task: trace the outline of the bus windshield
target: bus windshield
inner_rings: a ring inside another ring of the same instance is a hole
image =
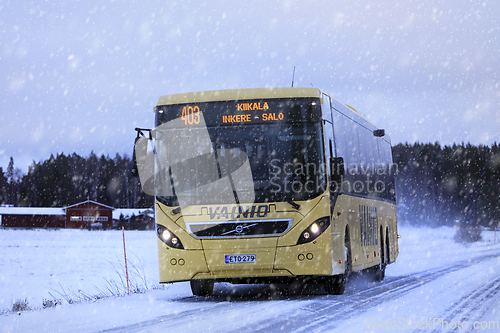
[[[155,185],[157,200],[170,206],[181,206],[205,204],[268,202],[291,200],[297,201],[311,199],[326,191],[326,181],[325,158],[323,152],[322,126],[320,122],[281,122],[281,123],[227,126],[208,126],[184,128],[172,128],[156,133],[155,148],[157,152],[155,162]]]

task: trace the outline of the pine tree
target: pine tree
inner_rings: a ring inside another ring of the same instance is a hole
[[[7,195],[8,180],[3,170],[1,166],[0,168],[0,204],[2,205],[6,205]]]

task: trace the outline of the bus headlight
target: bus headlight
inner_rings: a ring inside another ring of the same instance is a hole
[[[327,215],[327,217],[323,217],[315,221],[304,230],[301,234],[297,242],[297,245],[306,243],[310,242],[314,240],[320,235],[329,227],[330,223],[330,219]]]
[[[182,243],[178,237],[168,229],[166,227],[157,224],[157,235],[159,239],[167,245],[173,248],[180,249],[184,249]]]

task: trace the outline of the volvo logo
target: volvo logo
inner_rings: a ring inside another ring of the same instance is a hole
[[[253,227],[257,225],[257,223],[252,223],[254,224],[247,224],[249,225],[242,224],[238,224],[235,228],[231,230],[221,234],[221,236],[226,236],[235,233],[239,235],[242,235],[245,229],[247,229]]]

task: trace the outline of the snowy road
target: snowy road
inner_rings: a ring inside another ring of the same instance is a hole
[[[197,330],[204,327],[213,331],[224,332],[240,331],[247,332],[344,332],[349,331],[358,332],[383,327],[383,321],[393,321],[394,330],[418,328],[424,328],[425,319],[412,318],[414,314],[397,311],[401,304],[409,306],[411,310],[416,304],[407,304],[407,300],[429,302],[425,294],[436,287],[441,289],[448,284],[448,280],[477,270],[480,266],[498,265],[499,254],[489,254],[472,261],[465,261],[441,268],[405,276],[387,278],[383,283],[373,283],[365,281],[365,277],[356,275],[343,296],[323,295],[324,291],[319,285],[317,289],[307,288],[303,293],[309,295],[293,295],[281,296],[288,291],[284,288],[272,289],[268,286],[224,287],[219,289],[216,296],[206,299],[190,296],[172,300],[180,304],[195,303],[198,307],[149,320],[105,330],[105,332],[124,332],[165,331],[174,326],[178,332]],[[442,332],[451,327],[443,322],[460,322],[464,329],[472,327],[473,323],[494,320],[500,323],[500,276],[479,287],[469,294],[461,295],[462,283],[455,283],[458,290],[449,292],[457,297],[441,297],[432,291],[433,302],[444,302],[450,305],[426,319],[429,332]],[[496,308],[496,319],[485,316],[492,308]],[[380,313],[376,316],[367,314],[374,310]],[[499,326],[490,331],[500,332]],[[436,317],[440,323],[434,321]]]
[[[120,297],[112,297],[96,301],[25,312],[21,314],[11,313],[0,316],[0,332],[56,331],[67,332],[234,332],[380,332],[394,331],[416,332],[500,332],[500,245],[494,242],[493,232],[483,232],[483,241],[469,245],[453,243],[453,232],[452,228],[428,229],[402,228],[401,251],[397,263],[388,267],[386,279],[380,283],[371,283],[365,275],[354,274],[343,296],[326,295],[321,285],[309,286],[301,292],[291,291],[284,286],[216,284],[214,297],[204,298],[192,296],[187,282],[170,285],[160,290],[151,290],[146,293]]]

